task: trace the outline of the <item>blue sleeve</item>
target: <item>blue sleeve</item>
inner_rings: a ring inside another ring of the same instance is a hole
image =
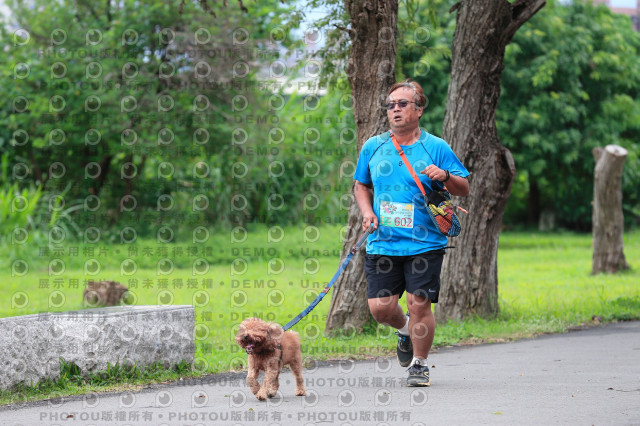
[[[374,143],[370,138],[362,147],[359,155],[354,175],[354,179],[366,185],[372,184],[372,181],[369,166],[369,162],[373,153]]]
[[[439,151],[440,151],[438,156],[441,163],[438,167],[444,170],[448,170],[451,174],[462,177],[467,177],[469,173],[462,163],[455,154],[451,148],[444,140],[440,140],[441,142],[439,145]]]

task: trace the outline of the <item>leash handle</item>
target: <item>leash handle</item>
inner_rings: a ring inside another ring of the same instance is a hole
[[[354,245],[351,250],[351,253],[354,254],[358,251],[369,235],[374,231],[373,222],[372,222],[367,230],[363,234],[358,241]]]

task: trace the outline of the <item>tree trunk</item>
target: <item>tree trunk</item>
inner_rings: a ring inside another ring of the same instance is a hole
[[[528,223],[532,225],[538,225],[540,217],[540,191],[536,180],[535,180],[530,176],[529,186],[528,203]]]
[[[499,141],[495,121],[495,114],[500,92],[501,75],[504,68],[505,48],[517,30],[522,25],[544,6],[545,0],[520,0],[510,3],[506,0],[461,0],[451,10],[457,10],[457,20],[452,49],[452,68],[443,129],[444,137],[470,172],[470,197],[453,200],[469,211],[469,215],[462,215],[463,230],[454,243],[455,249],[448,251],[443,264],[441,294],[435,313],[438,320],[459,319],[472,315],[489,316],[498,312],[497,273],[497,251],[500,226],[515,173],[515,167],[512,155]]]
[[[110,170],[111,161],[113,157],[111,154],[104,156],[100,163],[100,174],[97,179],[96,184],[95,195],[99,195],[104,185]]]
[[[627,155],[627,150],[617,145],[608,145],[603,149],[598,147],[593,149],[593,154],[596,161],[594,173],[593,229],[593,261],[592,274],[601,272],[612,273],[629,268],[623,252],[623,233],[622,188],[621,178],[624,165]]]
[[[397,0],[384,0],[365,2],[354,0],[345,0],[345,7],[350,16],[351,26],[349,32],[351,43],[347,73],[352,93],[357,134],[358,152],[367,139],[388,129],[386,114],[382,106],[388,90],[395,82],[395,65],[398,4]],[[353,257],[350,264],[337,281],[334,287],[326,325],[326,331],[348,327],[360,330],[370,319],[366,295],[366,281],[364,273],[364,249]],[[347,232],[344,242],[340,263],[346,257],[362,232],[360,211],[355,201],[352,188],[352,193]]]

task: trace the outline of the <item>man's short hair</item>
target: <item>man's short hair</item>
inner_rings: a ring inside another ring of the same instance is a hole
[[[407,87],[413,90],[414,103],[415,101],[417,107],[424,107],[426,104],[426,97],[422,88],[419,83],[416,82],[409,78],[401,82],[399,82],[392,85],[388,92],[387,99],[391,93],[398,89],[402,87]]]

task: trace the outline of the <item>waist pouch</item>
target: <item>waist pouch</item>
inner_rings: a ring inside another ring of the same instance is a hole
[[[450,194],[446,191],[432,191],[425,199],[426,209],[435,227],[444,235],[451,237],[458,236],[461,230],[461,226],[458,218],[455,212],[455,207],[450,200]]]

